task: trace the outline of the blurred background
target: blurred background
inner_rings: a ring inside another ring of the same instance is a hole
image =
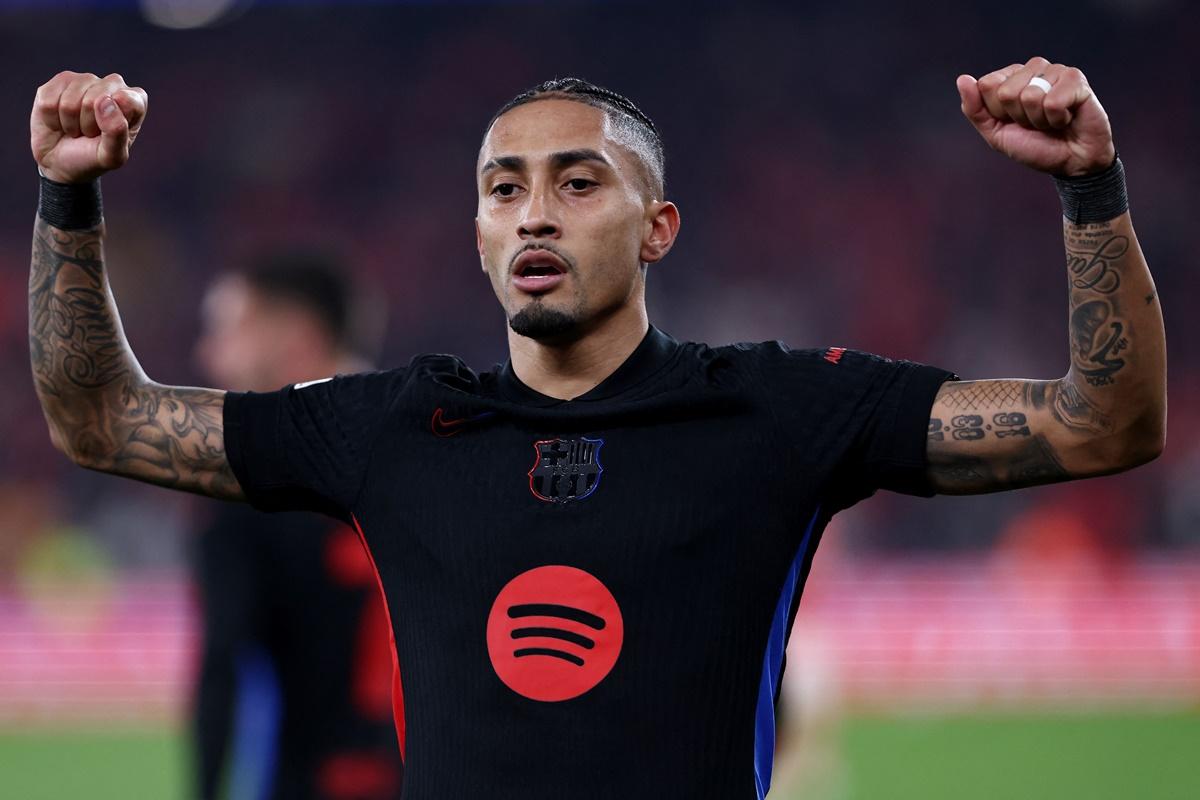
[[[1083,68],[1110,115],[1128,176],[1135,223],[1163,302],[1171,358],[1168,449],[1157,462],[1126,475],[986,497],[921,500],[881,494],[835,519],[818,554],[790,645],[774,798],[1200,797],[1200,361],[1195,256],[1187,257],[1200,179],[1200,92],[1194,79],[1200,10],[1187,0],[804,4],[576,2],[275,2],[240,0],[0,1],[0,186],[0,384],[0,620],[0,796],[18,798],[186,797],[184,725],[196,663],[195,608],[184,562],[213,502],[75,469],[51,447],[28,373],[25,294],[37,179],[26,141],[33,91],[60,69],[122,74],[151,93],[150,116],[128,167],[104,180],[111,280],[129,340],[150,377],[171,384],[202,382],[194,354],[203,291],[221,271],[277,244],[337,250],[390,308],[381,365],[404,364],[413,352],[453,351],[481,370],[505,358],[504,321],[473,251],[474,161],[484,123],[508,97],[551,76],[579,75],[627,94],[654,118],[666,137],[668,190],[685,220],[676,251],[650,272],[651,320],[677,338],[710,341],[781,339],[795,347],[841,345],[939,365],[969,378],[1061,376],[1068,364],[1059,204],[1050,180],[992,153],[961,115],[954,80],[1040,55]]]

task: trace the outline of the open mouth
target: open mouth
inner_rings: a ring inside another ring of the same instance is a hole
[[[532,277],[549,276],[566,273],[567,269],[563,259],[551,251],[542,249],[531,249],[525,251],[518,256],[513,265],[514,274],[523,277]]]
[[[513,264],[513,283],[518,289],[530,293],[538,293],[546,291],[559,283],[567,274],[567,267],[562,258],[548,250],[538,249],[531,249],[520,254]]]
[[[532,264],[522,269],[518,274],[522,277],[540,277],[561,274],[561,270],[554,266],[548,265]]]

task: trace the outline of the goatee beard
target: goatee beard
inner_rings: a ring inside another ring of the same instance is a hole
[[[509,327],[519,335],[540,341],[570,338],[577,330],[579,326],[578,317],[560,310],[546,307],[540,300],[533,300],[509,319]]]

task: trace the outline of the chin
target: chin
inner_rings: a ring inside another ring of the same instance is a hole
[[[575,339],[581,333],[582,327],[580,315],[547,305],[539,299],[534,299],[508,318],[509,326],[518,335],[546,343]]]

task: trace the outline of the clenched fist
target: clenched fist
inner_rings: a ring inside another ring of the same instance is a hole
[[[90,73],[66,72],[60,73],[39,88],[35,96],[30,122],[32,154],[43,174],[49,179],[64,183],[87,182],[123,165],[126,161],[147,113],[148,95],[142,88],[128,86],[120,75],[114,73],[102,78]]]
[[[962,111],[991,147],[1016,161],[1038,170],[1060,176],[1077,176],[1101,171],[1112,164],[1116,153],[1108,117],[1081,70],[1036,57],[1023,64],[1014,64],[987,74],[978,80],[969,75],[960,75],[956,83],[962,102]]]

